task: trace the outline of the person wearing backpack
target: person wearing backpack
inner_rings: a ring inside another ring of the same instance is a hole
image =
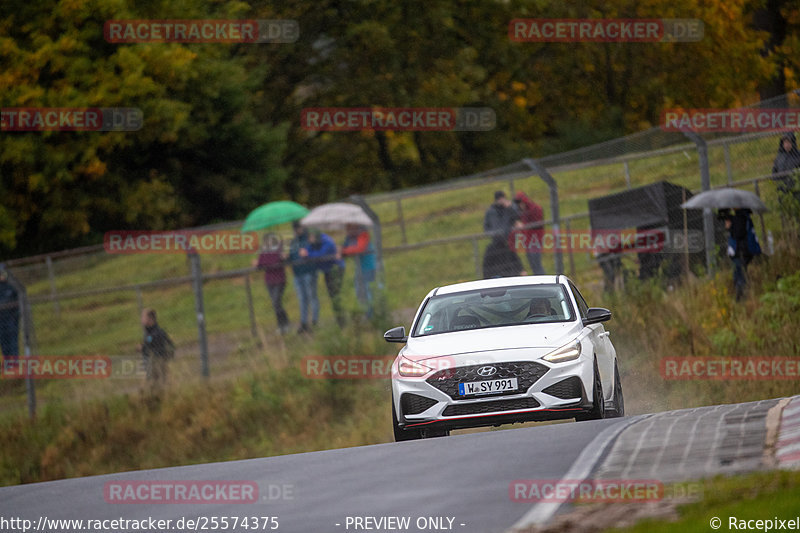
[[[156,311],[151,308],[147,308],[142,311],[141,323],[144,329],[144,335],[143,342],[140,346],[146,371],[146,378],[153,390],[157,391],[163,388],[166,383],[167,373],[167,362],[173,359],[175,354],[175,346],[167,333],[157,323]]]

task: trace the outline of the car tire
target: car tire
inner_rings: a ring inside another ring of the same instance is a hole
[[[414,440],[423,438],[422,431],[418,429],[404,429],[399,426],[398,419],[394,405],[394,401],[392,399],[392,415],[393,429],[395,442]]]
[[[624,408],[624,397],[617,364],[615,361],[614,370],[614,392],[613,409],[607,412],[606,417],[609,418],[623,417],[625,413]]]
[[[596,358],[595,357],[593,367],[594,382],[593,385],[593,396],[592,407],[590,411],[578,415],[574,418],[577,421],[593,420],[602,419],[606,417],[604,396],[602,387],[602,383],[599,372]]]

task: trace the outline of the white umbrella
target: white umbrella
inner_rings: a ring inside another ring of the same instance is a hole
[[[686,209],[713,208],[711,209],[746,208],[759,213],[768,211],[768,209],[763,203],[758,196],[750,192],[738,189],[728,188],[722,188],[703,192],[694,196],[689,200],[680,206]]]
[[[344,228],[346,224],[354,224],[371,227],[373,223],[372,219],[358,205],[347,203],[340,202],[325,204],[312,209],[310,213],[301,220],[301,225],[329,229],[340,229]]]

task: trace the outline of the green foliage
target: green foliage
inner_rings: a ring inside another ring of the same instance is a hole
[[[770,35],[751,29],[751,16],[763,4],[752,0],[715,1],[699,6],[690,0],[571,4],[527,0],[474,2],[361,0],[288,3],[190,0],[179,5],[160,0],[137,4],[131,0],[76,0],[71,2],[6,0],[0,20],[0,106],[139,107],[146,118],[142,130],[124,133],[4,133],[0,139],[0,250],[15,256],[94,242],[108,229],[166,229],[240,217],[262,202],[288,196],[311,205],[361,193],[438,181],[503,164],[519,158],[572,148],[655,125],[664,108],[731,106],[752,102],[757,89],[778,79],[787,91],[797,87],[792,46],[797,40],[797,9],[780,2],[774,15],[787,24],[783,42],[769,41],[771,54],[761,54]],[[299,41],[288,44],[110,44],[103,39],[103,23],[109,19],[282,18],[297,20],[301,29]],[[308,132],[301,128],[299,117],[303,108],[323,106],[491,107],[497,115],[497,127],[492,132]],[[522,17],[558,18],[699,18],[705,23],[705,39],[696,43],[519,43],[508,38],[508,21]]]
[[[216,18],[242,7],[238,2],[218,3],[211,11],[203,2],[188,2],[167,18],[169,2],[149,3],[148,8],[136,10],[132,1],[88,0],[64,3],[9,0],[0,19],[0,58],[5,68],[0,80],[0,107],[134,107],[142,110],[145,124],[137,132],[4,132],[0,138],[0,248],[18,255],[97,241],[101,232],[113,229],[165,229],[239,217],[262,202],[277,197],[286,175],[281,163],[286,141],[286,127],[257,119],[251,112],[256,91],[268,73],[262,69],[247,69],[232,45],[112,44],[103,41],[103,23],[109,19],[185,18],[194,12],[202,18]]]

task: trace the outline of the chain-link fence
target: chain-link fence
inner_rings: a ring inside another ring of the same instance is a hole
[[[678,205],[689,196],[704,189],[733,186],[755,192],[771,210],[754,217],[765,252],[785,228],[777,207],[780,192],[771,170],[782,135],[781,131],[711,132],[697,136],[658,128],[594,146],[538,159],[527,159],[504,167],[438,184],[369,196],[364,198],[380,219],[380,234],[371,233],[383,254],[383,273],[370,285],[370,307],[357,289],[361,256],[346,258],[340,295],[347,323],[337,319],[323,274],[315,274],[320,313],[312,332],[298,332],[300,308],[295,276],[289,267],[282,299],[292,329],[282,331],[262,271],[252,265],[255,253],[198,255],[145,253],[111,254],[102,246],[11,261],[6,266],[27,290],[33,354],[45,357],[111,357],[113,379],[36,380],[38,404],[117,393],[142,394],[146,371],[139,347],[145,341],[141,321],[142,310],[149,307],[157,311],[157,321],[178,347],[168,373],[172,382],[213,379],[254,369],[288,365],[303,357],[334,351],[390,354],[393,347],[380,344],[382,327],[409,322],[422,297],[434,286],[486,277],[521,273],[566,273],[582,286],[600,289],[609,282],[603,260],[613,259],[618,269],[640,272],[656,252],[681,257],[682,271],[700,272],[716,259],[715,240],[701,214],[686,214]],[[612,211],[643,218],[624,227],[602,226],[590,215],[590,201],[630,192]],[[12,407],[24,408],[25,380],[4,379],[2,385]],[[516,216],[504,219],[503,209],[490,207],[494,202],[516,210]],[[340,248],[346,236],[342,230],[329,233]],[[781,99],[793,109],[799,108],[796,94]],[[275,229],[288,241],[292,232],[288,226]],[[687,255],[699,253],[704,257],[690,264]],[[672,192],[656,193],[660,186],[665,181]],[[239,228],[236,223],[206,229]],[[502,189],[505,199],[494,195]]]

